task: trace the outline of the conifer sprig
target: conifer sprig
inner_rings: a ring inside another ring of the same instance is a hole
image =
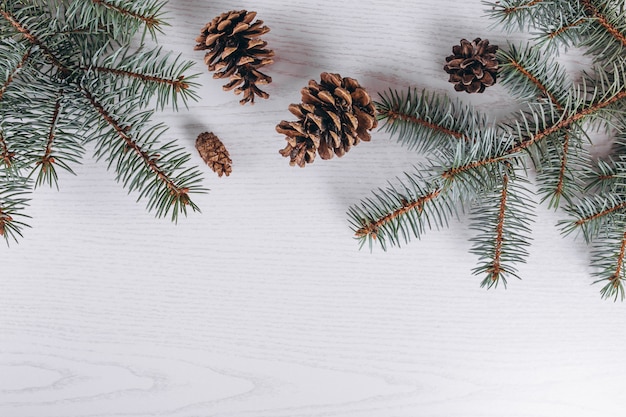
[[[163,25],[162,14],[163,1],[153,0],[130,1],[124,0],[0,0],[0,139],[0,187],[7,191],[0,194],[0,205],[2,237],[16,239],[21,233],[28,193],[39,184],[57,185],[59,168],[72,173],[72,166],[80,162],[86,144],[94,143],[96,158],[105,160],[125,187],[147,201],[147,208],[158,216],[170,216],[175,222],[180,214],[198,210],[189,194],[203,192],[199,170],[187,166],[190,158],[187,152],[173,141],[163,143],[161,138],[167,127],[152,122],[154,111],[145,108],[155,104],[159,110],[171,102],[174,108],[196,98],[194,76],[186,74],[192,63],[164,52],[158,47],[132,46],[133,35],[143,28],[154,37]]]
[[[526,261],[534,207],[533,195],[526,186],[529,168],[535,170],[537,187],[541,200],[555,209],[565,203],[565,212],[573,219],[559,223],[565,235],[579,230],[593,246],[592,263],[598,282],[605,282],[600,294],[606,298],[624,298],[623,281],[626,277],[626,148],[620,133],[609,158],[596,160],[588,152],[586,127],[604,127],[611,132],[626,132],[626,28],[623,4],[616,1],[582,0],[504,0],[488,4],[491,16],[506,30],[529,29],[539,33],[535,43],[524,46],[509,45],[498,50],[500,82],[524,105],[523,110],[495,123],[468,107],[457,105],[447,98],[411,89],[406,93],[390,91],[381,95],[377,105],[386,130],[401,144],[424,153],[428,162],[419,167],[397,186],[391,185],[349,209],[350,222],[361,244],[379,242],[384,249],[421,236],[426,228],[446,226],[450,216],[469,209],[473,229],[478,232],[471,251],[479,256],[479,264],[473,272],[483,276],[482,286],[494,287],[517,275],[516,265]],[[593,58],[594,66],[584,73],[581,81],[575,83],[553,58],[562,46],[582,45]]]

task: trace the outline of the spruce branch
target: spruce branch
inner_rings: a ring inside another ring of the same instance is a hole
[[[479,265],[472,271],[476,275],[485,275],[481,285],[488,288],[495,287],[500,283],[506,286],[508,277],[519,278],[515,265],[525,261],[528,256],[527,248],[530,244],[530,224],[532,220],[531,205],[529,205],[529,192],[523,185],[523,180],[519,179],[512,181],[513,172],[505,172],[502,176],[500,184],[492,191],[481,197],[473,210],[471,228],[480,231],[478,235],[470,240],[474,243],[471,252],[479,256]]]
[[[0,89],[0,102],[9,86],[13,81],[15,76],[25,64],[29,58],[32,50],[32,48],[28,48],[23,54],[19,60],[10,70],[4,80]],[[0,48],[5,53],[4,46],[12,49],[18,47],[18,45],[11,41],[3,40],[3,44]],[[0,53],[0,59],[11,59],[11,55],[15,54]]]
[[[0,164],[4,165],[4,169],[10,169],[13,164],[13,160],[16,154],[10,150],[2,132],[0,132]]]
[[[36,186],[46,184],[58,186],[58,168],[73,173],[72,166],[80,162],[86,144],[94,142],[96,159],[104,158],[125,188],[147,202],[147,208],[158,216],[170,216],[175,222],[179,215],[199,210],[189,195],[204,192],[198,168],[188,167],[190,155],[180,146],[171,141],[163,143],[164,125],[152,122],[155,110],[144,110],[151,104],[162,110],[170,101],[176,110],[180,99],[185,106],[190,99],[196,99],[194,76],[186,74],[193,64],[156,47],[150,48],[130,42],[141,27],[154,36],[164,22],[161,18],[164,2],[156,0],[129,1],[125,0],[23,0],[11,2],[0,0],[0,180],[7,193],[0,195],[3,235],[6,239],[19,237],[24,226],[26,197]]]
[[[614,40],[622,45],[622,47],[626,47],[626,37],[624,34],[624,30],[626,27],[623,22],[623,18],[624,16],[614,12],[612,18],[608,16],[609,10],[607,7],[611,2],[605,1],[601,3],[597,1],[585,0],[580,0],[588,16],[594,19],[601,28],[602,35],[607,34],[614,38]]]
[[[397,179],[398,185],[389,184],[388,188],[373,192],[373,196],[362,201],[360,206],[352,206],[349,211],[350,221],[361,246],[368,242],[371,249],[376,240],[385,251],[390,246],[399,246],[403,242],[408,243],[413,235],[419,239],[426,229],[447,227],[449,218],[456,215],[456,207],[446,189],[439,183],[430,183],[418,172],[410,174],[406,173],[404,180]]]
[[[592,265],[596,267],[598,271],[594,274],[597,279],[594,283],[599,283],[606,282],[604,286],[600,291],[602,297],[608,299],[612,298],[617,301],[618,297],[622,302],[625,298],[624,283],[626,276],[624,269],[626,257],[626,228],[623,221],[620,222],[623,231],[621,234],[616,232],[617,227],[614,227],[610,235],[601,242],[595,245],[595,249],[592,255]]]
[[[123,43],[128,43],[132,37],[142,26],[145,30],[144,35],[149,32],[153,40],[157,38],[158,32],[162,32],[161,27],[165,25],[162,9],[165,3],[161,0],[130,1],[126,0],[87,0],[71,2],[66,13],[66,19],[71,23],[74,30],[84,30],[92,33],[104,30]]]
[[[59,69],[62,73],[67,74],[71,72],[69,68],[65,66],[50,48],[24,24],[12,13],[3,6],[0,6],[0,15],[20,34],[35,47],[43,53],[53,66]]]
[[[4,237],[6,241],[12,240],[17,241],[18,237],[21,237],[23,228],[29,226],[23,221],[28,217],[24,212],[29,200],[27,196],[31,187],[26,178],[15,176],[10,176],[0,177],[0,237]]]
[[[626,275],[626,166],[626,66],[625,53],[626,28],[623,4],[617,1],[569,0],[532,1],[528,0],[502,0],[489,4],[491,17],[506,29],[529,29],[539,34],[534,43],[523,46],[508,45],[497,52],[501,83],[524,105],[522,110],[498,122],[492,122],[469,107],[453,105],[450,99],[411,89],[404,93],[391,90],[381,95],[376,103],[384,128],[401,144],[424,153],[428,161],[402,179],[351,207],[349,216],[356,238],[372,247],[375,241],[384,249],[420,237],[426,229],[444,227],[452,215],[470,208],[471,228],[477,231],[471,251],[479,256],[479,263],[473,272],[484,276],[482,286],[494,287],[517,275],[517,265],[527,260],[534,206],[533,195],[527,188],[528,160],[536,172],[537,190],[542,202],[553,208],[561,207],[563,200],[565,213],[570,219],[559,223],[564,235],[579,231],[593,247],[592,262],[598,282],[606,282],[600,293],[606,298],[624,298],[623,280]],[[593,57],[593,66],[584,72],[580,82],[574,82],[554,59],[561,49],[572,45],[581,46]],[[602,127],[617,135],[609,157],[597,159],[589,154],[586,144],[589,127]]]
[[[468,106],[441,96],[414,89],[409,89],[405,94],[391,91],[381,94],[379,102],[375,102],[378,113],[378,118],[385,121],[383,128],[408,148],[422,152],[426,152],[443,147],[454,146],[457,140],[470,141],[482,129],[488,124],[485,116],[480,114]]]
[[[185,75],[193,64],[189,61],[182,61],[180,55],[174,58],[168,53],[163,53],[162,48],[158,47],[148,50],[141,50],[134,51],[126,47],[118,50],[102,59],[101,55],[106,53],[106,48],[95,54],[90,65],[83,68],[94,72],[101,78],[107,77],[106,80],[113,85],[130,85],[129,91],[135,94],[140,94],[144,102],[155,94],[157,98],[157,109],[163,109],[171,98],[174,109],[178,109],[178,98],[182,99],[184,105],[187,106],[189,100],[195,100],[199,99],[194,89],[199,85],[193,81],[198,75]]]
[[[562,111],[571,86],[565,71],[555,60],[545,56],[540,50],[529,45],[522,47],[508,44],[508,48],[498,50],[497,55],[501,69],[499,76],[502,84],[506,87],[521,100],[534,100],[542,97],[550,100],[558,109]]]

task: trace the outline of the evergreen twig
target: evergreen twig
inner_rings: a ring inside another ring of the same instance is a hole
[[[496,53],[501,65],[499,77],[514,97],[525,103],[525,109],[495,124],[470,108],[453,104],[449,99],[411,89],[406,94],[392,90],[381,95],[377,107],[386,130],[402,144],[425,152],[428,163],[407,175],[411,186],[389,187],[349,209],[350,221],[360,244],[378,242],[384,249],[422,235],[425,229],[445,226],[450,216],[469,207],[472,219],[472,228],[478,231],[471,251],[479,256],[480,262],[474,273],[485,275],[482,286],[495,287],[500,282],[506,285],[508,276],[517,277],[516,264],[527,261],[533,199],[526,187],[527,159],[532,162],[541,199],[556,209],[565,201],[565,211],[572,219],[559,223],[565,235],[579,230],[593,246],[592,264],[596,269],[597,282],[606,282],[600,293],[607,298],[624,298],[623,281],[626,277],[626,150],[622,133],[618,134],[613,152],[608,159],[594,160],[585,148],[585,126],[602,126],[622,132],[626,131],[626,17],[618,1],[582,0],[503,0],[488,4],[493,18],[505,29],[533,29],[539,33],[535,44],[522,47],[508,45]],[[581,44],[594,59],[594,66],[575,84],[551,56],[558,56],[558,46],[566,47]]]

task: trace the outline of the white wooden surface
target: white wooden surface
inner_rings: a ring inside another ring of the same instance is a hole
[[[60,191],[39,188],[30,209],[32,227],[20,244],[0,250],[0,417],[388,417],[395,416],[488,417],[625,416],[626,354],[626,304],[601,301],[598,286],[590,286],[589,251],[581,241],[561,237],[554,225],[560,215],[540,206],[529,263],[521,268],[525,280],[510,282],[508,290],[480,290],[480,279],[469,274],[477,258],[468,254],[470,232],[464,220],[400,249],[359,251],[344,214],[349,206],[411,166],[419,158],[379,132],[341,159],[318,161],[305,169],[293,168],[278,153],[285,140],[273,130],[278,121],[291,118],[286,106],[299,100],[299,89],[325,70],[356,78],[372,93],[414,85],[454,95],[441,66],[444,58],[459,38],[487,37],[494,43],[523,39],[525,35],[490,31],[480,0],[344,1],[228,1],[174,0],[167,7],[171,25],[161,40],[164,46],[198,62],[202,100],[177,113],[163,112],[158,118],[172,126],[168,134],[192,151],[196,135],[211,130],[224,140],[235,163],[232,176],[220,179],[207,169],[206,184],[212,192],[196,199],[204,211],[174,224],[154,218],[113,180],[113,174],[89,158],[76,169],[78,176],[62,175]],[[278,56],[268,71],[275,81],[267,88],[271,100],[244,107],[204,70],[202,53],[193,51],[195,36],[205,22],[224,11],[242,8],[255,11],[273,30],[265,37]],[[465,97],[487,111],[505,114],[516,106],[497,85],[479,97]]]

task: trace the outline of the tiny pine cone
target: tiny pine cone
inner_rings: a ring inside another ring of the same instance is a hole
[[[195,145],[200,155],[205,162],[213,171],[217,173],[220,178],[223,175],[229,176],[232,171],[232,161],[226,148],[219,138],[211,132],[204,132],[199,135]]]

